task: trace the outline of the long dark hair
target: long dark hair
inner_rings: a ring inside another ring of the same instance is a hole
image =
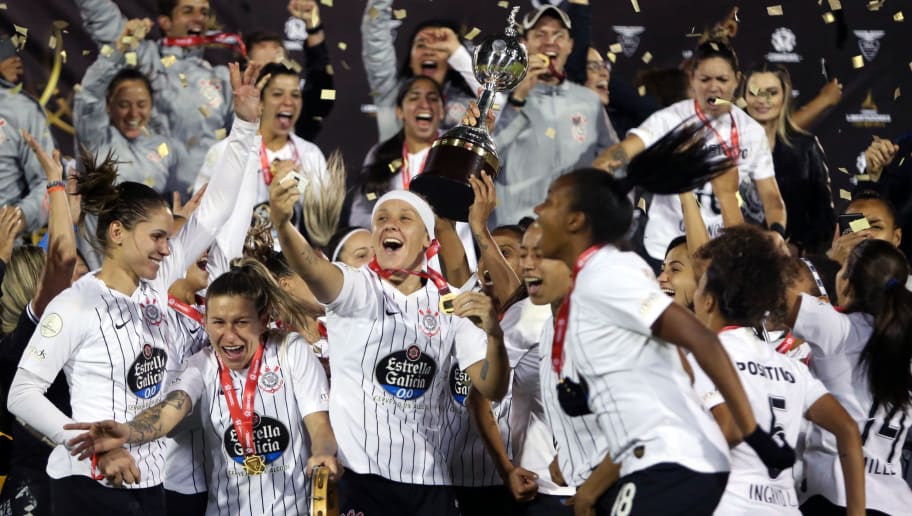
[[[874,316],[873,331],[860,356],[860,362],[866,369],[869,387],[875,403],[887,407],[902,409],[909,408],[912,401],[912,372],[909,367],[912,362],[912,348],[909,344],[909,337],[912,333],[912,294],[904,287],[910,271],[904,255],[890,243],[882,240],[871,239],[860,242],[850,254],[844,267],[843,278],[847,283],[846,289],[850,289],[851,299],[847,306],[843,307],[845,312],[865,312]]]
[[[705,130],[705,125],[694,118],[681,123],[661,138],[656,143],[633,158],[627,167],[626,176],[619,179],[599,169],[589,168],[578,169],[563,176],[572,182],[573,198],[570,210],[583,212],[587,217],[591,232],[593,243],[617,243],[623,239],[632,221],[633,206],[627,195],[635,186],[659,194],[673,194],[690,191],[733,166],[732,161],[726,157],[718,155],[714,149],[706,147],[708,136]]]
[[[418,33],[424,29],[429,28],[447,28],[453,31],[458,36],[460,33],[460,28],[456,23],[450,20],[440,19],[432,19],[424,21],[417,25],[409,37],[408,44],[404,58],[401,63],[398,75],[400,79],[410,79],[415,76],[411,66],[411,51]],[[444,84],[439,85],[442,90],[447,84],[474,98],[478,93],[473,92],[460,73],[449,67]]]

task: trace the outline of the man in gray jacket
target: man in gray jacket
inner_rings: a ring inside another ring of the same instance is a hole
[[[155,110],[159,118],[158,122],[171,137],[183,143],[187,151],[187,164],[180,167],[181,173],[176,182],[178,191],[186,199],[208,150],[224,133],[230,125],[232,114],[232,96],[227,68],[223,66],[213,66],[203,58],[203,43],[209,11],[209,0],[158,0],[159,12],[157,23],[166,37],[159,41],[142,41],[132,56],[127,55],[128,65],[136,59],[136,65],[151,81],[154,91]],[[76,0],[85,28],[104,53],[111,52],[115,40],[121,35],[127,20],[112,0]],[[144,33],[127,36],[144,39]]]
[[[20,133],[20,128],[28,131],[49,155],[54,151],[54,141],[49,131],[46,114],[38,101],[22,91],[23,67],[14,45],[9,39],[0,39],[0,206],[12,205],[20,207],[27,232],[35,231],[47,223],[47,211],[43,207],[46,177],[42,167]]]
[[[496,225],[515,224],[524,216],[532,216],[534,207],[545,199],[548,186],[555,177],[581,166],[588,166],[601,151],[618,141],[597,94],[586,88],[565,79],[564,67],[573,45],[569,32],[571,25],[569,17],[557,7],[547,4],[525,16],[523,22],[523,39],[529,54],[529,68],[525,79],[512,91],[495,127],[494,136],[501,162],[501,170],[498,176],[498,205],[495,211]]]

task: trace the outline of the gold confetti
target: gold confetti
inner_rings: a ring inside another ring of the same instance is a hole
[[[347,62],[343,60],[342,62],[341,60],[341,64],[343,68],[343,69],[347,71],[351,69]]]
[[[60,54],[62,62],[63,63],[65,64],[67,61],[67,54],[66,50],[61,50]]]
[[[15,32],[22,35],[23,36],[27,37],[28,32],[28,28],[22,27],[14,24],[14,28]]]
[[[402,165],[402,160],[400,159],[396,159],[389,163],[388,166],[390,173],[394,174],[398,172],[398,171]]]
[[[471,41],[481,33],[481,30],[476,27],[473,27],[464,37],[465,40]]]
[[[507,1],[499,1],[497,4],[498,7],[503,8],[509,8],[509,2]]]
[[[167,68],[171,66],[176,62],[177,58],[175,55],[167,55],[160,60],[163,66]]]
[[[110,57],[113,53],[113,49],[110,45],[106,44],[104,44],[101,48],[100,50],[100,54],[105,57]]]
[[[185,74],[179,72],[178,77],[181,82],[183,88],[186,88],[188,84],[187,81]]]
[[[647,208],[647,203],[645,198],[644,197],[640,197],[638,202],[637,204],[637,208],[644,212],[646,212]]]
[[[710,45],[713,50],[717,52],[720,51],[719,47],[717,43],[713,41],[710,41]]]
[[[738,107],[742,109],[746,109],[747,105],[747,104],[746,100],[742,97],[738,97],[735,103]]]
[[[906,159],[904,155],[898,164],[898,167],[902,167],[903,164]]]
[[[169,150],[167,144],[163,141],[157,148],[157,152],[161,158],[165,157],[169,154]]]
[[[869,221],[865,218],[860,218],[862,219],[857,219],[850,222],[849,225],[853,233],[854,232],[859,232],[871,228]]]
[[[494,103],[492,106],[492,110],[497,111],[498,111],[501,109],[501,105],[497,103]]]
[[[11,95],[15,95],[20,93],[23,87],[23,83],[21,82],[9,90]]]
[[[333,7],[333,0],[321,0],[321,2],[320,3],[328,7]]]
[[[369,16],[372,20],[376,20],[379,16],[379,10],[374,7],[370,7],[368,11]]]
[[[204,118],[208,118],[210,114],[210,112],[206,105],[202,105],[200,106],[199,106],[198,110]]]
[[[640,85],[642,86],[639,86],[637,91],[640,96],[645,96],[646,94],[646,89],[645,85]]]
[[[76,93],[80,92],[82,89],[82,88],[81,84],[78,83],[73,86],[73,91]]]
[[[852,57],[852,65],[854,69],[859,69],[863,67],[864,67],[864,61],[862,56],[861,55],[857,55]]]
[[[855,176],[855,177],[857,181],[870,181],[871,177],[870,175],[866,174],[862,174]]]
[[[325,69],[325,71],[327,74],[328,75],[334,75],[334,70],[332,65],[330,64],[328,64]]]
[[[647,51],[643,54],[642,59],[643,63],[647,64],[650,63],[653,57],[651,53]]]
[[[392,12],[394,16],[397,20],[401,20],[406,18],[407,17],[407,13],[406,9],[397,9]]]
[[[0,10],[7,10],[8,8],[6,3],[0,3]]]
[[[125,45],[130,45],[134,42],[135,38],[131,35],[127,35],[122,38],[121,37],[121,42]]]
[[[368,201],[373,201],[377,199],[377,197],[376,193],[370,192],[364,194]]]
[[[849,174],[848,170],[844,167],[838,167],[838,170],[843,173],[848,175]]]
[[[611,62],[614,63],[616,62],[616,54],[612,52],[608,52],[606,55]]]
[[[738,207],[741,208],[743,207],[744,202],[740,192],[735,192],[736,198],[738,203]]]
[[[622,45],[618,43],[613,44],[609,46],[609,51],[616,54],[620,53],[624,50],[623,49]]]
[[[545,135],[549,138],[554,139],[556,135],[556,131],[554,128],[550,127],[545,131]]]
[[[869,11],[878,11],[882,7],[885,2],[885,0],[869,0],[866,6]]]
[[[639,13],[640,12],[640,8],[637,0],[631,0],[632,6],[635,13]]]
[[[338,48],[343,51],[345,51],[347,48],[347,43],[343,42],[339,42],[338,44]]]
[[[779,16],[783,15],[783,10],[781,5],[775,5],[773,6],[768,6],[767,9],[767,14],[770,16]]]
[[[904,21],[904,17],[902,11],[897,11],[893,16],[893,20],[897,22],[902,22]]]
[[[894,98],[893,96],[894,101],[900,97],[901,93],[900,87],[897,87],[894,92]]]
[[[323,100],[336,100],[336,90],[332,89],[323,89],[321,90],[320,99]]]
[[[842,9],[841,2],[840,0],[828,0],[828,4],[831,10],[834,11],[840,10]]]
[[[217,140],[221,140],[225,138],[227,134],[227,130],[223,128],[222,128],[215,130],[215,136]]]
[[[53,26],[57,29],[62,31],[67,28],[69,25],[68,21],[62,20],[56,20],[54,21],[53,22]]]
[[[137,54],[134,52],[129,52],[124,55],[125,61],[128,66],[136,66],[137,64]]]
[[[835,17],[832,12],[827,12],[822,15],[823,21],[827,24],[833,23],[835,21]]]
[[[48,43],[48,47],[52,49],[56,47],[57,40],[55,35],[50,35]]]
[[[758,96],[759,94],[759,90],[758,86],[754,83],[750,83],[748,86],[748,91],[754,96]]]
[[[82,52],[82,56],[86,56],[90,55],[92,51],[90,50],[83,50]]]

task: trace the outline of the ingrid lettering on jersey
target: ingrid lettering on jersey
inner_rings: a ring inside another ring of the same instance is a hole
[[[760,484],[749,484],[749,499],[779,506],[786,507],[797,507],[798,505],[794,490],[788,490],[776,485]]]
[[[431,385],[438,366],[431,357],[424,355],[418,347],[413,345],[406,350],[401,350],[390,354],[384,357],[379,361],[375,371],[376,379],[385,390],[396,398],[402,400],[411,400],[421,397]]]
[[[289,446],[290,440],[290,433],[283,423],[275,419],[254,413],[253,420],[254,447],[257,455],[263,456],[266,464],[270,464],[279,458]],[[223,439],[225,450],[229,457],[239,465],[243,466],[245,457],[243,448],[233,424],[229,420]]]
[[[469,376],[456,365],[454,365],[451,370],[449,377],[449,383],[451,395],[455,402],[459,405],[464,407],[466,405],[466,401],[471,385],[471,380]]]
[[[164,350],[154,347],[150,344],[145,344],[142,351],[127,371],[127,385],[136,396],[142,399],[150,399],[160,394],[165,374],[167,362],[167,354]]]

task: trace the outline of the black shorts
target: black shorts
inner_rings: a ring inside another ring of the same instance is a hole
[[[165,514],[165,501],[164,490],[161,485],[149,488],[129,489],[106,487],[86,476],[75,475],[57,479],[50,479],[52,513],[56,516],[114,515],[123,516],[160,516]]]
[[[799,507],[804,516],[838,516],[846,514],[846,508],[834,504],[822,495],[814,495]],[[885,513],[870,509],[866,509],[867,516],[889,516]]]
[[[516,503],[509,489],[505,486],[471,487],[453,487],[458,504],[459,511],[464,516],[470,515],[477,516],[502,516],[516,513]]]
[[[596,513],[600,516],[686,515],[690,516],[711,515],[720,501],[727,483],[728,473],[699,473],[673,463],[660,463],[621,478],[605,493],[596,502]]]
[[[363,514],[363,516],[422,516],[426,515],[443,516],[460,516],[453,489],[449,486],[421,485],[395,482],[379,476],[370,474],[359,474],[347,469],[337,484],[337,490],[341,514]]]

